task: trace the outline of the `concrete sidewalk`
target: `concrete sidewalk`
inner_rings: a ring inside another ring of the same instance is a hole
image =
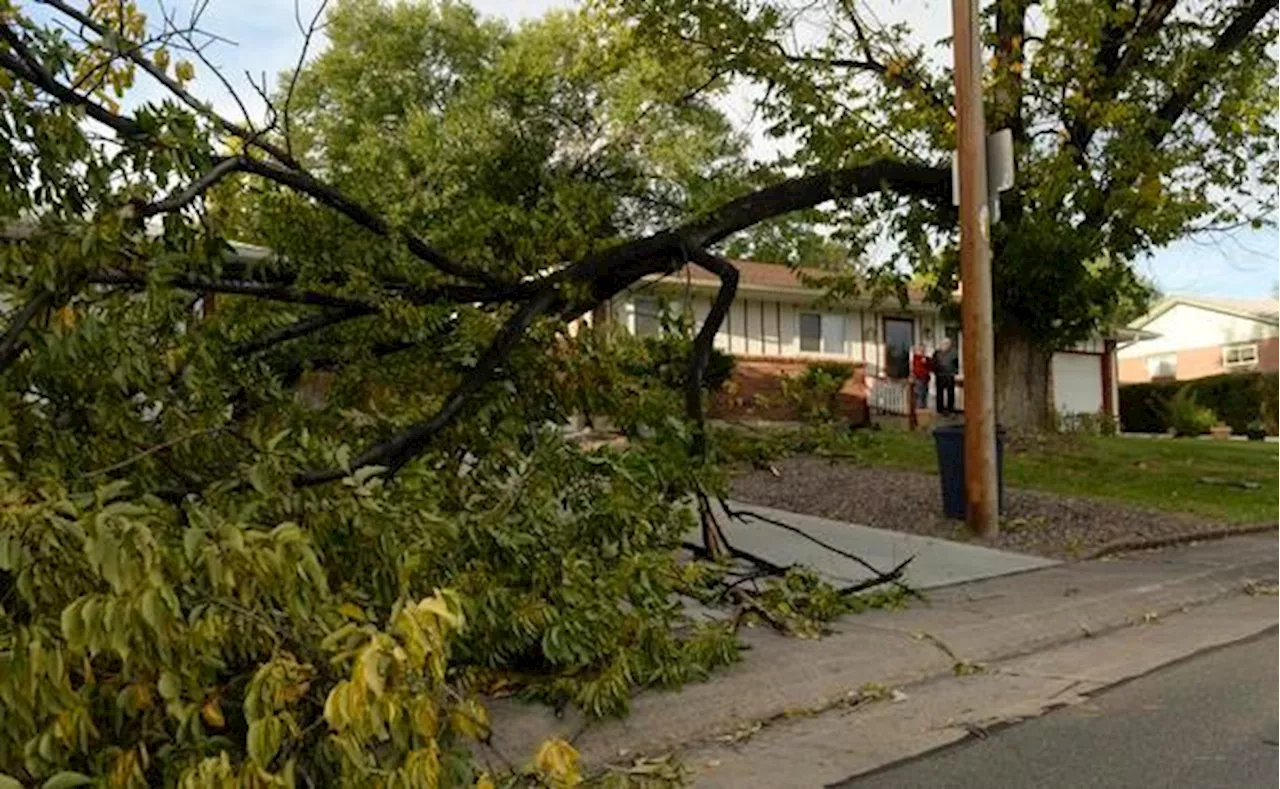
[[[914,557],[904,573],[907,583],[922,590],[1053,566],[1058,562],[1044,558],[930,537],[870,527],[756,505],[730,501],[729,505],[734,511],[758,514],[766,518],[786,523],[817,539],[860,557],[881,571],[887,571],[906,559]],[[873,577],[873,573],[851,560],[768,522],[750,518],[745,523],[720,517],[730,544],[782,565],[799,564],[812,568],[836,585],[845,585]]]
[[[746,630],[744,661],[704,681],[673,692],[646,692],[637,697],[627,718],[587,722],[573,709],[558,718],[548,708],[502,698],[489,703],[494,745],[504,754],[531,754],[542,740],[555,736],[571,738],[589,766],[691,748],[773,719],[823,710],[840,704],[869,682],[895,687],[951,675],[956,663],[990,664],[1154,619],[1161,616],[1243,593],[1247,581],[1276,582],[1277,539],[1274,535],[1235,538],[1096,561],[1069,564],[937,589],[930,593],[928,605],[916,603],[906,610],[872,612],[834,622],[834,634],[815,641],[788,638],[764,629]]]

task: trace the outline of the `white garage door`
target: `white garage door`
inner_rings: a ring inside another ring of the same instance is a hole
[[[1058,411],[1064,413],[1099,413],[1103,408],[1102,357],[1096,355],[1060,352],[1055,354],[1052,361],[1055,405]]]

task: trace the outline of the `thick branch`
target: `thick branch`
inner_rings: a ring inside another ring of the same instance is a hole
[[[531,324],[555,302],[556,291],[549,287],[543,289],[527,302],[507,321],[476,364],[457,387],[450,393],[441,408],[427,421],[413,426],[374,446],[352,461],[351,469],[369,466],[384,466],[391,475],[424,449],[435,436],[451,424],[473,397],[489,382],[500,365],[510,354]],[[347,472],[340,469],[303,473],[295,478],[295,484],[302,486],[318,484],[342,478]]]
[[[375,313],[377,309],[370,307],[352,307],[309,317],[265,333],[255,338],[237,343],[231,347],[230,351],[233,355],[242,356],[253,354],[277,345],[356,318]]]
[[[52,303],[52,294],[47,291],[43,291],[32,298],[21,308],[11,321],[3,336],[0,336],[0,374],[21,354],[26,345],[22,340],[22,334],[33,319],[43,310]]]
[[[59,82],[30,51],[22,40],[8,25],[0,23],[0,40],[6,41],[13,53],[0,52],[0,66],[32,85],[39,88],[65,104],[83,108],[89,117],[111,128],[123,136],[135,139],[144,136],[140,128],[134,121],[112,112]]]
[[[1091,90],[1091,103],[1104,103],[1114,100],[1122,85],[1126,74],[1136,66],[1147,48],[1153,42],[1179,0],[1156,0],[1129,27],[1111,23],[1102,30],[1102,40],[1096,53],[1092,68],[1096,81]],[[1083,164],[1089,146],[1097,130],[1096,125],[1091,123],[1082,115],[1076,115],[1067,125],[1068,139],[1072,147],[1072,153],[1078,164]],[[1117,16],[1113,13],[1109,16],[1113,19]]]
[[[1159,146],[1191,104],[1195,96],[1219,75],[1213,67],[1214,62],[1240,47],[1266,15],[1277,8],[1277,0],[1252,0],[1223,31],[1210,49],[1201,53],[1194,67],[1189,70],[1189,79],[1176,88],[1155,114],[1155,122],[1148,127],[1147,140],[1152,147]]]
[[[834,199],[887,189],[945,203],[949,195],[950,175],[949,170],[881,161],[859,167],[788,180],[734,200],[702,218],[670,230],[618,246],[589,257],[542,280],[527,284],[533,294],[506,324],[462,383],[449,395],[441,409],[427,422],[416,425],[373,447],[352,461],[351,468],[374,465],[383,466],[393,473],[423,450],[462,410],[469,400],[486,385],[535,319],[553,308],[565,319],[579,316],[647,275],[667,271],[684,260],[686,250],[696,250],[767,219]],[[348,472],[335,469],[303,473],[294,479],[297,485],[312,485],[340,479]],[[588,285],[592,290],[587,298],[570,301],[561,295],[561,285]],[[715,266],[711,255],[701,260]]]
[[[705,320],[694,340],[686,382],[686,412],[694,425],[693,448],[696,455],[705,455],[706,447],[705,425],[702,404],[702,383],[709,361],[714,339],[735,297],[739,277],[737,269],[726,260],[701,250],[693,250],[690,257],[693,263],[717,276],[722,283]]]
[[[379,235],[389,237],[393,235],[393,231],[386,221],[362,205],[352,200],[333,187],[323,183],[303,171],[290,169],[264,161],[245,159],[241,169],[256,174],[299,192],[306,194],[322,204],[343,214],[361,226]],[[402,230],[398,233],[412,254],[442,271],[462,279],[481,282],[494,286],[501,285],[500,281],[487,273],[461,266],[428,245],[417,236],[409,231]]]
[[[168,278],[167,283],[174,287],[198,292],[207,291],[234,294],[277,301],[354,310],[376,311],[376,305],[355,299],[270,283],[242,280],[221,280],[196,274],[182,273]],[[94,284],[141,288],[148,284],[147,274],[116,269],[106,269],[90,275],[87,279],[88,283]]]

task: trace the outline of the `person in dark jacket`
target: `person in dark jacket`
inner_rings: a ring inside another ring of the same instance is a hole
[[[937,394],[936,398],[937,410],[939,414],[949,415],[955,413],[955,380],[959,371],[959,365],[958,354],[952,346],[951,338],[943,338],[932,358],[932,366]]]

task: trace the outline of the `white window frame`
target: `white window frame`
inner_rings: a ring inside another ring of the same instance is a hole
[[[663,310],[661,302],[656,298],[637,297],[632,299],[632,334],[637,337],[658,336],[662,334],[662,314]],[[654,332],[641,333],[641,318],[653,320],[655,324]]]
[[[799,344],[799,348],[802,353],[824,353],[823,314],[819,312],[797,311],[797,339]],[[817,349],[807,349],[804,347],[806,338],[803,332],[804,320],[805,316],[815,316],[818,320]]]
[[[1258,363],[1258,343],[1244,343],[1222,346],[1222,363],[1224,368],[1252,367]],[[1248,351],[1249,358],[1245,359],[1241,358],[1240,351]],[[1235,360],[1232,360],[1232,352],[1237,352]]]
[[[1172,378],[1176,379],[1177,371],[1177,352],[1169,352],[1167,353],[1153,354],[1146,356],[1146,361],[1148,374],[1151,379],[1159,379]],[[1171,370],[1170,375],[1163,375],[1159,374],[1164,362],[1168,362]]]

